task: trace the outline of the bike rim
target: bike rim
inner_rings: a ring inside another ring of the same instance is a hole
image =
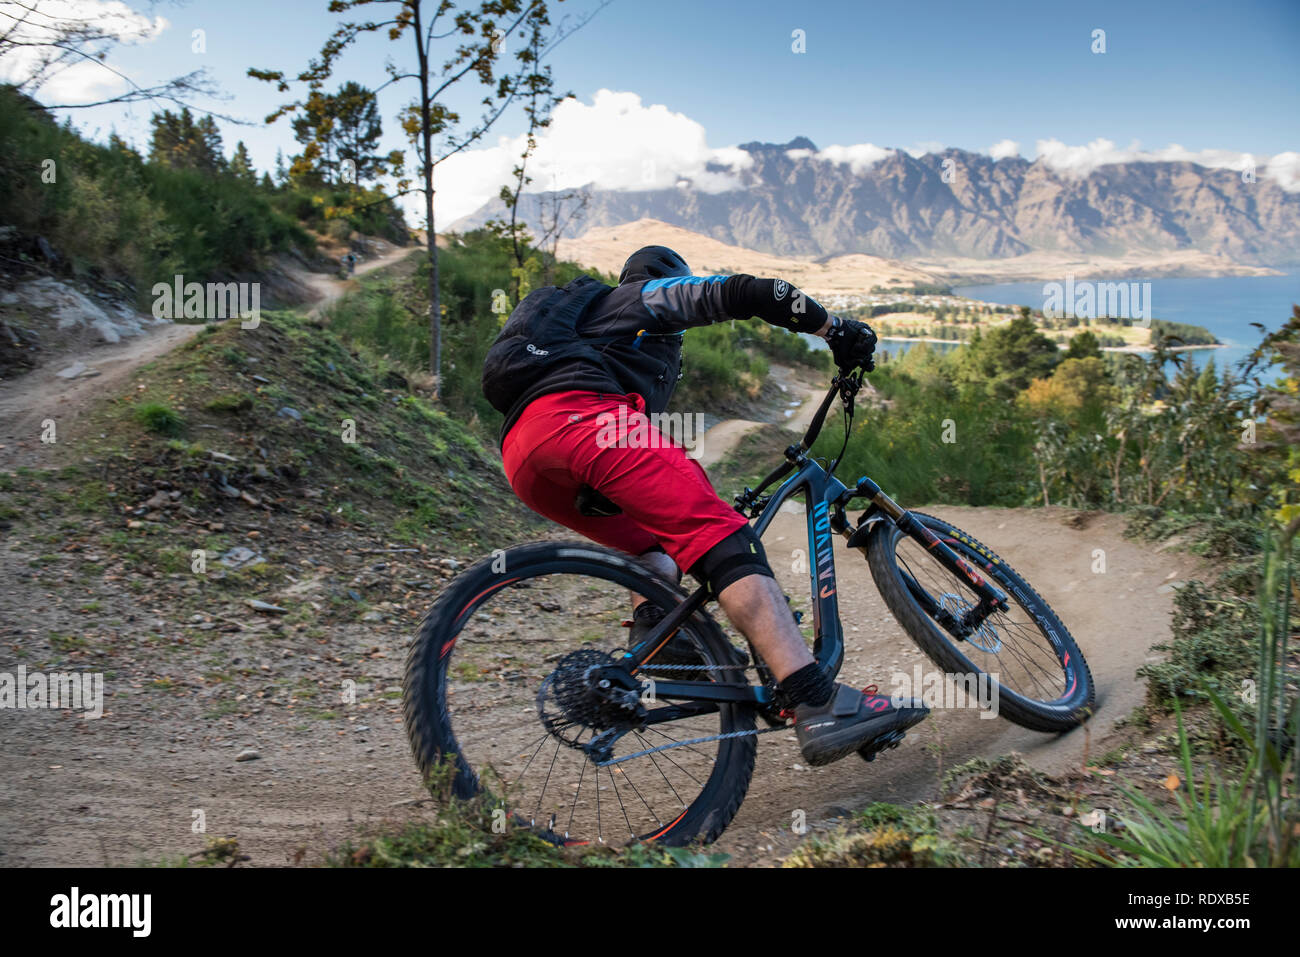
[[[589,696],[579,678],[590,665],[615,662],[626,649],[628,631],[621,623],[632,615],[628,580],[595,576],[590,570],[571,573],[544,570],[509,576],[478,593],[457,614],[451,630],[441,637],[437,675],[448,724],[444,751],[458,753],[498,800],[511,819],[553,842],[570,845],[663,839],[687,825],[694,806],[711,786],[732,742],[716,737],[731,730],[730,709],[626,729],[599,760],[586,751],[600,735],[625,729],[607,719],[613,707]],[[651,718],[674,704],[647,696],[638,702]],[[673,674],[649,665],[644,676]],[[665,596],[646,595],[662,605]]]

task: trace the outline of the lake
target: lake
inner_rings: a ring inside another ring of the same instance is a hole
[[[1292,305],[1300,303],[1300,271],[1293,270],[1284,275],[1263,277],[1205,277],[1123,280],[1127,282],[1150,282],[1151,316],[1155,318],[1200,325],[1208,329],[1226,348],[1189,351],[1187,355],[1199,366],[1212,355],[1220,368],[1225,362],[1234,363],[1248,354],[1259,342],[1262,334],[1249,323],[1258,322],[1270,330],[1278,329],[1291,314]],[[1043,281],[956,287],[952,291],[957,295],[1001,305],[1026,305],[1036,308],[1044,308]]]

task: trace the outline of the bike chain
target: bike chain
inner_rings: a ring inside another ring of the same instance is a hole
[[[599,768],[607,767],[633,759],[676,748],[713,741],[790,730],[790,726],[782,725],[777,727],[767,728],[757,728],[753,730],[724,733],[717,735],[708,736],[667,744],[622,756],[605,762],[592,762]]]

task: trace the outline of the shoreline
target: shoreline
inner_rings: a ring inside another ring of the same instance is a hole
[[[944,344],[959,346],[968,344],[969,340],[955,340],[924,337],[880,336],[878,342],[918,342]],[[1127,346],[1116,346],[1100,347],[1102,352],[1139,353],[1150,353],[1155,351],[1153,347],[1145,346],[1125,345]],[[1229,348],[1227,343],[1214,343],[1212,344],[1196,344],[1170,347],[1167,351],[1176,352]],[[1062,349],[1067,347],[1057,344]]]
[[[990,262],[1003,266],[990,268],[979,262],[971,262],[968,272],[960,268],[947,269],[937,263],[931,264],[922,259],[907,262],[932,273],[952,288],[975,286],[1060,282],[1068,274],[1080,281],[1141,281],[1207,278],[1264,278],[1288,275],[1295,266],[1257,266],[1240,263],[1211,263],[1202,261],[1134,260],[1095,260],[1022,263],[1019,270],[1014,263],[1001,264],[997,259]]]
[[[1174,352],[1228,348],[1228,344],[1216,342],[1212,344],[1195,344],[1169,347],[1167,351]],[[1156,351],[1148,346],[1131,346],[1111,347],[1100,347],[1102,351],[1134,353],[1139,352],[1147,353]]]

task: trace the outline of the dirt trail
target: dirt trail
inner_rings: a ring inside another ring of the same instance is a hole
[[[0,386],[0,468],[37,467],[49,464],[48,446],[41,444],[42,421],[52,420],[56,428],[56,442],[75,440],[79,414],[119,386],[136,369],[190,340],[202,329],[202,325],[168,325],[151,326],[145,334],[110,345],[103,345],[68,354]],[[98,371],[98,375],[72,379],[61,378],[56,374],[76,362]]]
[[[203,328],[203,324],[168,324],[149,327],[147,333],[110,345],[103,344],[58,355],[28,374],[0,384],[0,469],[49,465],[48,446],[41,442],[42,421],[54,420],[58,443],[68,443],[76,438],[80,413],[116,389],[134,370],[189,341]],[[316,315],[347,291],[351,283],[324,274],[296,268],[291,274],[320,297],[311,310]],[[412,253],[412,247],[395,247],[380,256],[357,265],[357,276],[387,266]],[[71,379],[60,378],[57,373],[79,362],[98,373]]]
[[[782,389],[786,403],[784,420],[781,424],[788,429],[802,433],[811,421],[819,400],[824,396],[824,389],[819,385],[814,385],[802,379],[790,367],[772,363],[769,375]],[[721,461],[754,429],[769,427],[773,423],[746,419],[728,419],[716,423],[704,433],[699,461],[706,468]]]
[[[312,272],[305,270],[295,270],[292,274],[321,297],[311,309],[311,315],[317,315],[352,288],[350,281],[340,280],[329,274]],[[354,276],[360,276],[393,264],[411,254],[416,247],[394,247],[380,256],[356,265]]]

